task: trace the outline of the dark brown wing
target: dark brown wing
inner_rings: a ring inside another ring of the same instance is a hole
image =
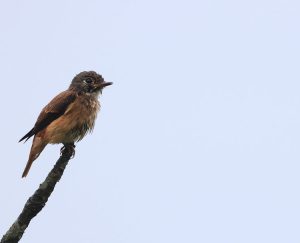
[[[78,95],[74,92],[68,90],[61,93],[52,99],[48,105],[44,107],[39,116],[33,128],[23,137],[19,140],[19,142],[24,141],[22,140],[26,139],[25,142],[31,137],[39,132],[49,125],[50,123],[58,118],[62,115],[64,114],[70,104],[73,103],[77,96]]]

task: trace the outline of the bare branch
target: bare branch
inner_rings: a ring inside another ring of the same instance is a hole
[[[0,243],[12,243],[19,242],[30,222],[43,208],[48,200],[55,187],[56,183],[59,181],[62,176],[67,164],[74,153],[74,147],[67,147],[61,151],[63,152],[60,157],[57,161],[54,167],[50,172],[43,183],[39,187],[35,192],[27,201],[21,213],[17,219],[2,238]]]

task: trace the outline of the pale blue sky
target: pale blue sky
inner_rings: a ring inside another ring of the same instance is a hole
[[[25,202],[43,180],[58,158],[60,145],[48,146],[36,162],[25,180],[20,178],[28,156],[31,140],[24,145],[16,143],[33,125],[41,109],[53,96],[67,88],[74,75],[84,70],[94,70],[102,74],[107,81],[113,81],[114,85],[106,89],[101,97],[102,109],[93,134],[77,144],[76,156],[69,164],[62,179],[43,211],[32,221],[21,242],[28,243],[42,242],[135,243],[242,243],[300,243],[300,128],[300,67],[299,1],[280,0],[223,1],[219,0],[151,1],[123,0],[99,1],[10,1],[0,1],[1,124],[2,130],[1,137],[2,159],[0,173],[0,233],[4,234],[20,212]]]

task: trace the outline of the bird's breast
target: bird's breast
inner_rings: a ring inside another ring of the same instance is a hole
[[[81,140],[87,133],[92,131],[94,127],[97,114],[100,109],[100,105],[99,101],[95,97],[86,95],[82,95],[77,97],[75,101],[71,104],[69,106],[65,113],[59,118],[53,122],[47,127],[46,132],[48,139],[49,143],[70,143]]]

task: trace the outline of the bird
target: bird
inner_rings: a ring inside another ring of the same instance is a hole
[[[103,88],[113,84],[112,82],[106,82],[101,75],[94,71],[83,71],[76,75],[72,80],[68,89],[60,93],[51,100],[41,111],[32,129],[19,140],[19,142],[25,140],[24,143],[33,136],[33,141],[26,166],[22,174],[22,178],[27,176],[32,164],[39,156],[45,147],[49,144],[63,144],[63,149],[73,149],[73,153],[75,153],[74,149],[75,147],[74,143],[80,141],[88,132],[92,132],[94,127],[97,114],[100,109],[99,94],[102,94]]]

